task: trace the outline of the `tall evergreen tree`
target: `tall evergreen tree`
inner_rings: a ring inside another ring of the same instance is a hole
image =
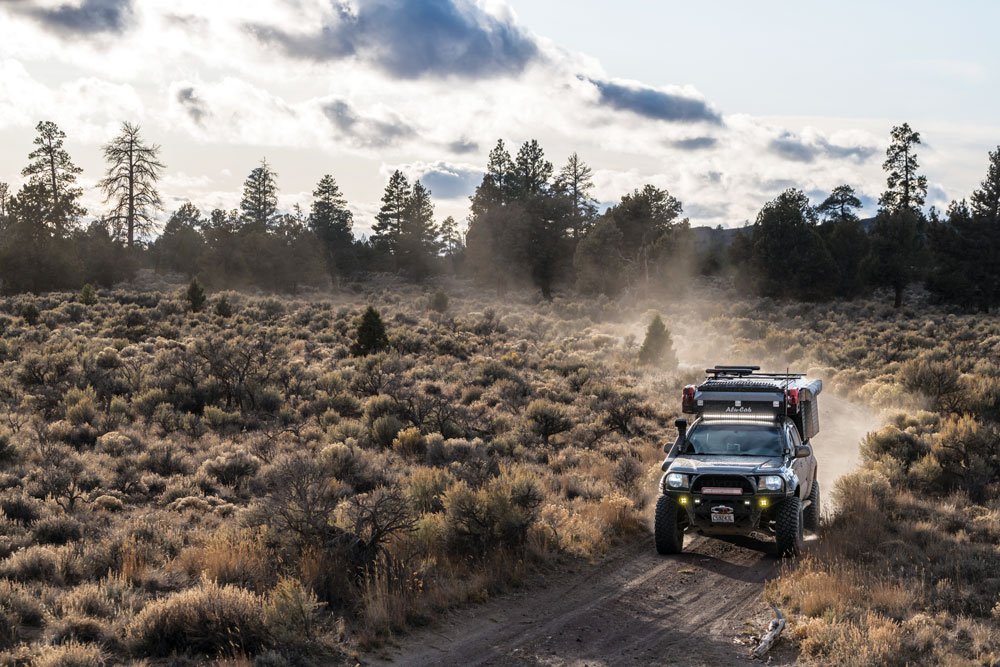
[[[52,121],[41,121],[36,127],[37,135],[33,143],[37,148],[29,154],[29,165],[22,170],[22,176],[29,177],[29,183],[45,188],[47,208],[45,214],[45,218],[56,236],[63,238],[78,218],[87,211],[78,204],[83,189],[76,187],[76,178],[83,170],[75,165],[64,147],[65,133]]]
[[[679,250],[688,240],[689,227],[686,219],[680,217],[683,211],[682,203],[666,190],[648,184],[641,188],[622,196],[618,204],[609,209],[605,215],[613,219],[622,235],[619,251],[626,265],[626,282],[641,282],[647,285],[656,276],[659,266],[670,257],[676,257]]]
[[[505,290],[507,282],[507,272],[516,266],[520,266],[520,260],[513,240],[516,236],[515,224],[520,218],[520,209],[513,211],[509,210],[514,168],[512,159],[501,138],[490,152],[483,179],[470,199],[471,204],[466,237],[466,249],[471,269],[480,279],[492,281],[500,294]]]
[[[905,124],[892,128],[891,141],[883,167],[887,174],[887,189],[880,198],[880,209],[870,236],[870,253],[865,263],[867,277],[875,284],[891,288],[894,295],[894,307],[901,307],[906,285],[922,276],[927,263],[926,242],[926,223],[921,209],[925,201],[927,186],[926,177],[918,173],[919,165],[915,149],[921,142],[920,135]]]
[[[487,165],[481,182],[471,199],[471,215],[473,220],[479,215],[496,206],[503,206],[508,202],[513,186],[513,175],[514,169],[513,160],[501,138],[489,154]]]
[[[817,213],[824,216],[827,221],[833,221],[856,220],[858,216],[854,213],[854,209],[861,208],[862,204],[853,187],[845,184],[835,187],[831,194],[820,204],[816,208]]]
[[[974,217],[990,221],[994,224],[1000,226],[1000,145],[994,150],[989,152],[989,164],[986,178],[982,182],[980,188],[974,191],[971,197],[971,212]]]
[[[816,209],[817,213],[823,215],[825,219],[819,231],[838,269],[839,283],[835,291],[838,296],[853,297],[860,293],[864,286],[862,271],[862,265],[868,253],[869,238],[854,210],[861,207],[862,203],[850,185],[839,185]]]
[[[448,216],[442,222],[439,228],[441,252],[446,258],[453,259],[460,255],[464,249],[464,242],[456,221],[453,216]]]
[[[264,232],[268,229],[277,211],[277,175],[264,158],[260,165],[251,171],[244,184],[243,196],[241,202],[241,211],[245,230],[250,231]]]
[[[890,137],[891,141],[883,167],[887,175],[887,189],[880,198],[880,206],[890,213],[905,209],[920,211],[925,202],[927,191],[927,180],[925,176],[918,173],[919,167],[918,157],[914,149],[921,144],[920,134],[912,129],[905,123],[892,128]]]
[[[581,237],[593,223],[597,212],[596,200],[590,195],[594,186],[592,169],[581,160],[575,152],[569,156],[566,164],[556,178],[556,188],[564,196],[568,198],[570,206],[570,213],[568,224],[571,235],[576,239]]]
[[[170,216],[160,236],[155,242],[153,248],[158,267],[183,273],[189,278],[194,277],[198,271],[202,257],[206,250],[206,242],[201,230],[205,223],[200,210],[190,202],[186,202]]]
[[[522,144],[514,161],[511,184],[514,196],[523,202],[547,193],[550,186],[553,172],[553,164],[545,159],[544,152],[537,140],[533,139]]]
[[[441,249],[438,237],[439,232],[433,220],[434,210],[429,191],[418,179],[412,187],[409,199],[406,204],[398,235],[396,246],[398,265],[407,275],[419,281],[424,279],[431,270],[433,261]]]
[[[151,232],[154,223],[153,214],[163,206],[157,187],[157,183],[165,166],[159,160],[160,146],[146,144],[142,139],[139,126],[124,122],[118,135],[102,148],[108,167],[106,175],[99,185],[106,195],[105,201],[111,204],[111,212],[106,218],[113,229],[124,229],[128,248],[134,248],[136,235]]]
[[[309,216],[309,227],[321,243],[325,265],[331,278],[337,282],[354,269],[353,237],[352,232],[353,216],[334,178],[330,175],[324,175],[313,192],[313,200]]]
[[[376,221],[372,228],[372,244],[377,251],[390,256],[395,257],[398,251],[398,243],[411,200],[412,190],[408,180],[400,170],[396,170],[391,176],[382,197],[380,210],[376,216]]]

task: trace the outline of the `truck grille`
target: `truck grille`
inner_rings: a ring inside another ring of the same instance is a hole
[[[707,495],[735,495],[750,494],[754,492],[753,484],[746,478],[738,476],[716,475],[702,475],[695,479],[692,485],[692,493],[703,493]]]

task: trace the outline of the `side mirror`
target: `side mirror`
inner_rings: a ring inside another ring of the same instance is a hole
[[[811,445],[807,444],[803,444],[795,447],[794,458],[806,458],[812,455],[812,450]]]

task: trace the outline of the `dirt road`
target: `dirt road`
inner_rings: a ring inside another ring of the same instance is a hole
[[[776,572],[778,559],[762,552],[700,537],[688,537],[684,554],[673,557],[657,556],[650,538],[618,549],[598,566],[551,578],[545,588],[526,591],[450,614],[441,623],[408,636],[401,645],[370,664],[430,665],[566,665],[579,666],[676,664],[687,665],[749,664],[748,648],[735,641],[763,631],[771,612],[760,598],[763,583]]]
[[[651,537],[614,550],[601,564],[544,578],[544,588],[529,586],[527,590],[485,604],[452,612],[436,625],[411,634],[369,664],[430,665],[534,665],[570,666],[639,665],[749,665],[750,634],[760,635],[772,615],[762,598],[763,584],[778,573],[780,561],[768,552],[768,545],[748,541],[739,545],[688,535],[683,555],[668,558],[656,555]],[[819,463],[821,484],[827,499],[837,477],[857,466],[857,444],[877,423],[875,416],[863,408],[831,395],[823,397],[823,428],[813,443]],[[794,650],[780,643],[770,656],[771,664],[793,664]]]

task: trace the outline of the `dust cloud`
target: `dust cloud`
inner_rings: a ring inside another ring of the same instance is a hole
[[[860,462],[860,454],[859,447],[866,434],[879,428],[881,422],[877,414],[868,408],[824,390],[819,396],[820,416],[820,431],[811,441],[818,464],[818,476],[822,492],[822,508],[825,515],[834,509],[831,499],[835,482],[841,477],[855,470]]]

